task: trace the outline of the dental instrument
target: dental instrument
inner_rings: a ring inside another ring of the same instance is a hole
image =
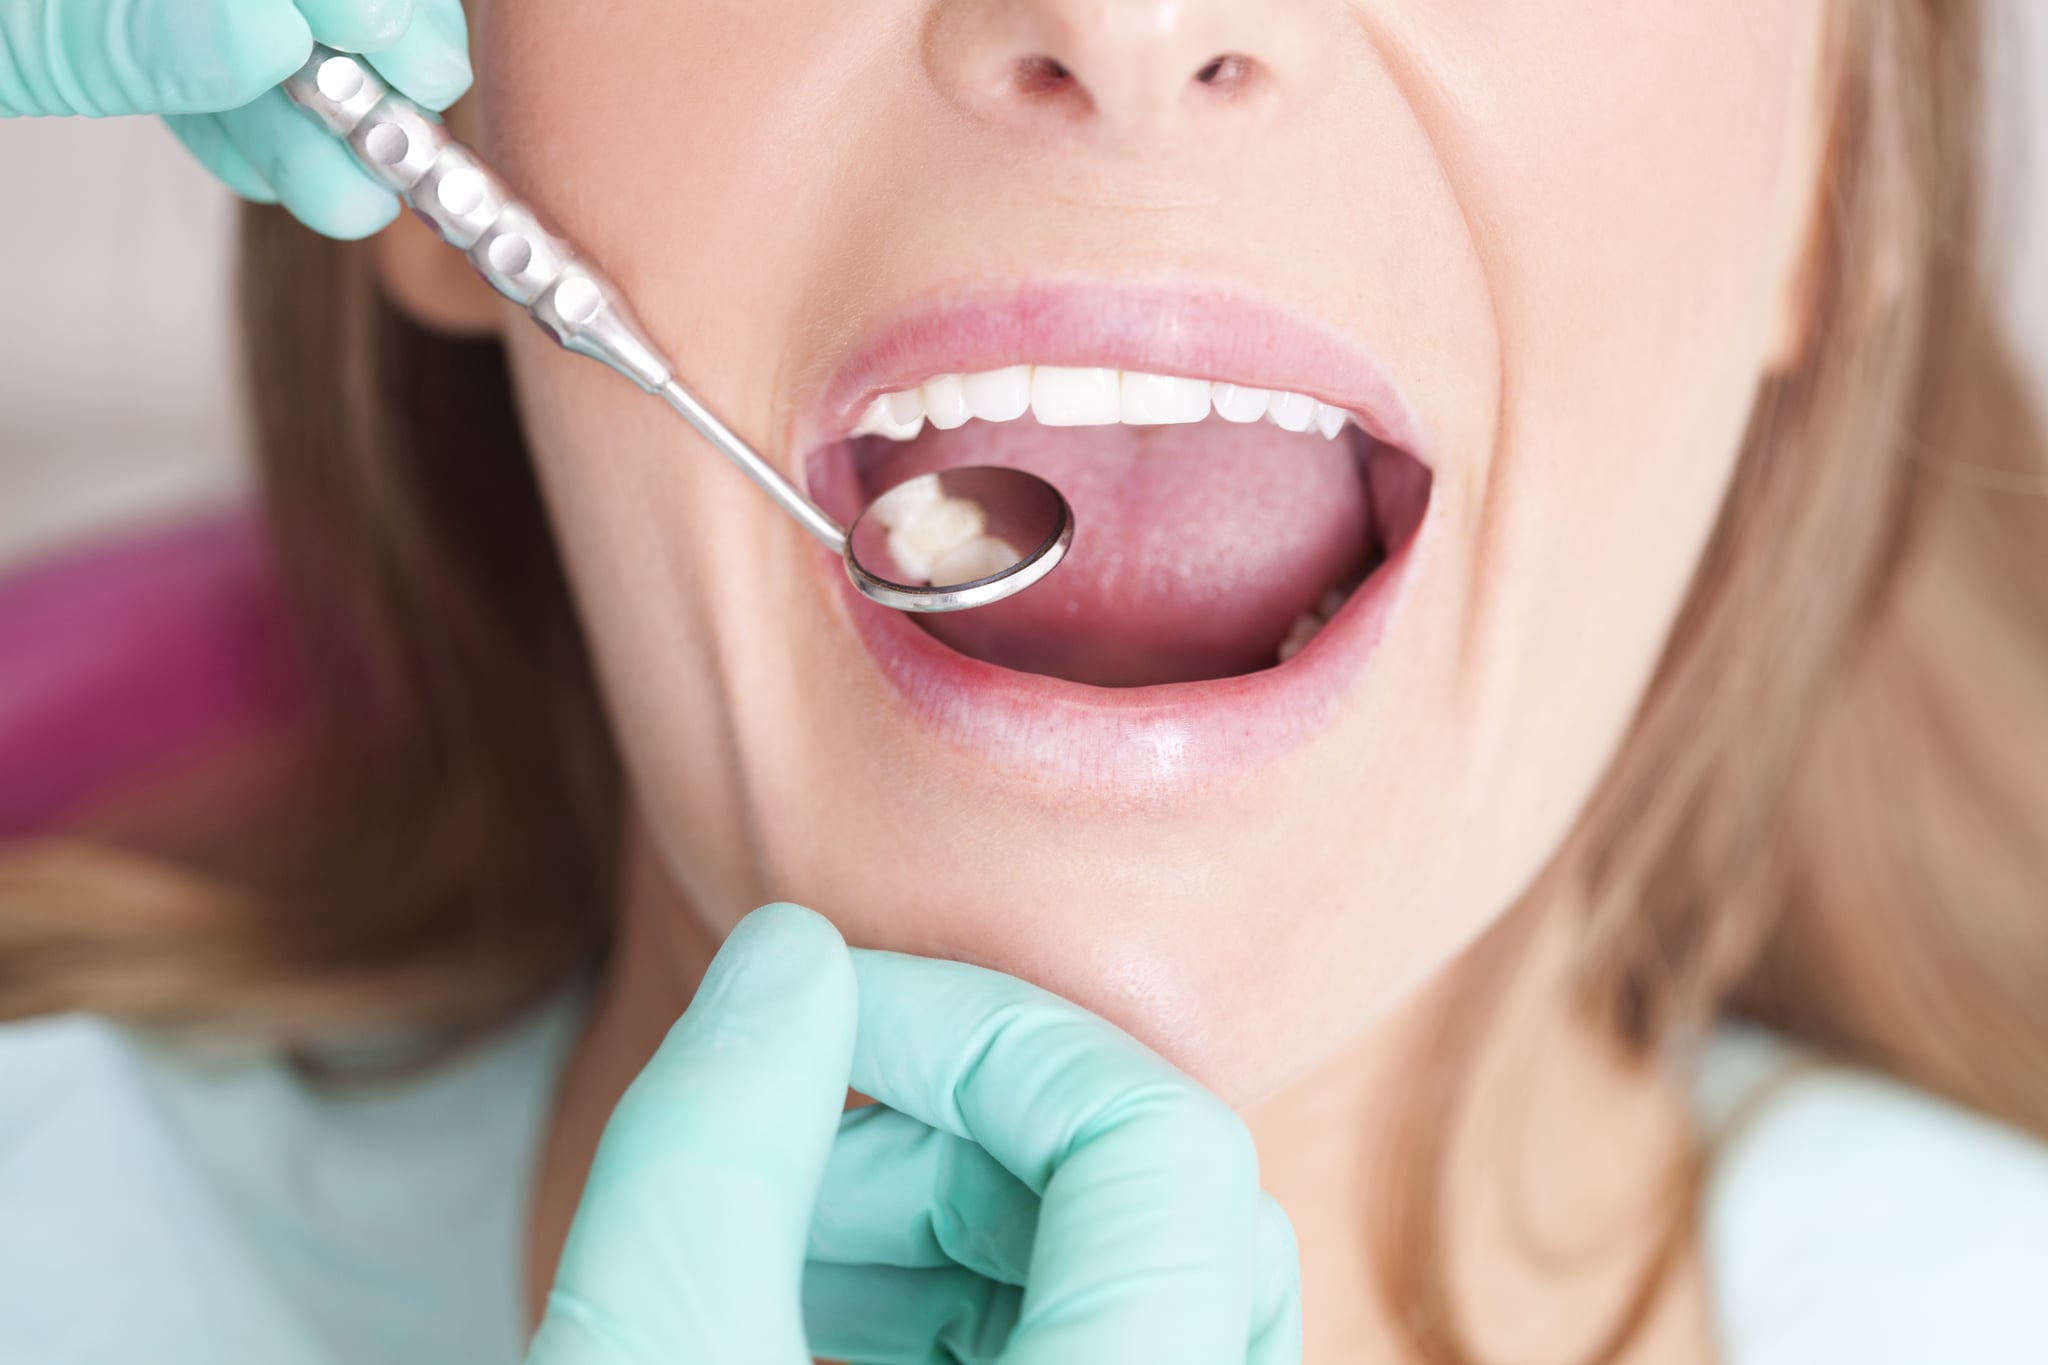
[[[919,614],[965,610],[1001,601],[1039,582],[1061,562],[1073,541],[1074,519],[1065,498],[1043,479],[1009,467],[967,467],[918,476],[883,493],[845,528],[779,473],[684,386],[671,363],[643,331],[618,287],[514,195],[508,185],[436,118],[391,88],[364,60],[317,44],[305,66],[282,84],[288,98],[346,144],[365,171],[390,188],[447,243],[461,251],[492,288],[526,310],[543,331],[567,350],[602,362],[666,402],[818,541],[841,558],[851,583],[865,596],[887,607]]]

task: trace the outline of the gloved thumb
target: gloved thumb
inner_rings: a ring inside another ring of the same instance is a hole
[[[796,905],[763,906],[742,920],[716,955],[689,1009],[627,1092],[606,1127],[528,1365],[635,1365],[688,1361],[807,1365],[800,1290],[810,1222],[849,1084],[857,1016],[856,979],[846,944],[827,919]]]

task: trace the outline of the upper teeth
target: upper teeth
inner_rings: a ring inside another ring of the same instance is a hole
[[[851,434],[907,441],[919,435],[928,419],[935,428],[951,431],[973,418],[994,422],[1016,421],[1027,412],[1046,426],[1182,424],[1202,422],[1213,413],[1231,422],[1248,423],[1265,417],[1289,432],[1315,429],[1333,440],[1353,417],[1345,410],[1298,393],[1253,388],[1222,382],[1108,369],[1021,365],[974,374],[936,376],[916,388],[883,394],[872,402]]]

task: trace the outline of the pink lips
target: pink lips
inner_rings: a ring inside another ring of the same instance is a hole
[[[1284,665],[1231,678],[1118,689],[1094,687],[995,666],[957,653],[905,617],[859,597],[833,559],[816,558],[822,584],[907,710],[942,739],[1005,771],[1054,783],[1064,792],[1088,791],[1146,802],[1170,802],[1232,771],[1270,760],[1328,728],[1394,620],[1430,530],[1426,522],[1359,590],[1308,647]],[[935,374],[978,371],[1018,363],[1094,365],[1213,378],[1310,394],[1353,411],[1374,437],[1417,454],[1417,423],[1384,372],[1353,343],[1239,297],[1168,290],[1034,285],[949,295],[938,304],[906,314],[864,346],[838,372],[788,448],[814,453],[837,441],[876,394],[914,385]]]
[[[953,291],[884,325],[839,368],[786,448],[808,452],[852,429],[868,402],[881,393],[911,387],[937,374],[976,372],[1021,363],[1099,366],[1222,380],[1307,394],[1351,411],[1373,437],[1419,456],[1422,436],[1410,410],[1383,367],[1354,340],[1238,295],[1149,287],[1039,284]]]

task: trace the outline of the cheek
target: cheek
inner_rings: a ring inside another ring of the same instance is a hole
[[[516,330],[521,397],[592,635],[600,641],[629,757],[665,765],[635,785],[665,801],[654,822],[683,842],[668,857],[699,904],[735,907],[823,890],[850,940],[994,964],[1090,1004],[1224,1089],[1247,1094],[1272,1081],[1276,1059],[1308,1060],[1398,987],[1394,969],[1430,964],[1511,902],[1557,845],[1623,730],[1677,606],[1731,467],[1783,272],[1784,156],[1819,0],[1640,0],[1622,5],[1521,0],[1363,0],[1394,63],[1475,246],[1494,326],[1453,329],[1430,353],[1449,376],[1499,375],[1500,413],[1477,384],[1453,404],[1487,486],[1455,523],[1472,580],[1414,658],[1396,662],[1407,747],[1360,739],[1339,780],[1363,794],[1396,771],[1422,796],[1398,801],[1301,801],[1248,821],[1238,807],[1147,834],[1140,824],[1083,841],[1053,819],[971,822],[916,854],[938,870],[907,877],[883,812],[845,810],[818,795],[879,789],[934,806],[950,795],[941,774],[884,771],[839,734],[761,741],[747,722],[809,716],[800,697],[720,676],[707,658],[809,662],[766,626],[720,615],[702,566],[744,552],[731,538],[762,520],[730,472],[708,460],[659,466],[667,414],[618,401],[615,379]],[[764,431],[830,261],[818,245],[889,163],[886,148],[848,145],[845,126],[893,127],[853,85],[900,36],[860,6],[776,0],[584,6],[571,24],[521,0],[492,0],[477,23],[485,152],[613,273],[742,429]],[[1439,280],[1439,297],[1401,298],[1386,316],[1486,314]],[[1326,793],[1339,765],[1325,755],[1273,789]],[[1492,335],[1498,354],[1466,354],[1473,333]],[[1418,241],[1458,236],[1450,215]]]
[[[1822,27],[1821,0],[1753,0],[1711,5],[1665,0],[1616,6],[1556,2],[1506,6],[1451,3],[1402,7],[1430,31],[1411,34],[1412,49],[1437,58],[1415,77],[1485,263],[1501,339],[1502,427],[1475,546],[1475,613],[1467,627],[1477,772],[1487,775],[1493,826],[1520,857],[1493,861],[1488,899],[1513,892],[1560,841],[1618,745],[1646,687],[1721,504],[1781,316],[1815,173],[1806,156]]]
[[[780,320],[779,301],[793,296],[818,219],[851,158],[833,126],[858,100],[863,51],[882,48],[890,26],[861,21],[872,5],[815,5],[805,0],[698,0],[580,6],[570,22],[556,6],[493,0],[475,28],[480,93],[489,155],[663,323],[665,344],[690,354],[773,339],[774,326],[747,327],[748,316]]]

